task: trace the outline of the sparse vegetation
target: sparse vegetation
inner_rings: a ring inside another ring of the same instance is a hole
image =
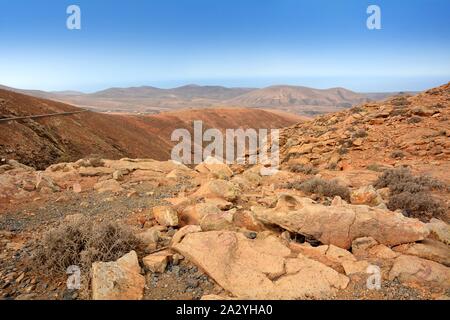
[[[391,100],[391,104],[395,106],[405,106],[410,104],[406,96],[397,96]]]
[[[99,157],[91,157],[93,158],[89,158],[89,162],[92,167],[100,167],[104,166],[104,161]]]
[[[408,112],[408,110],[402,107],[395,107],[391,113],[391,116],[403,116],[407,114]]]
[[[366,169],[372,171],[378,172],[382,172],[387,169],[386,168],[386,167],[382,165],[373,163],[374,164],[370,164],[366,166]]]
[[[405,155],[403,151],[399,150],[394,150],[390,155],[391,158],[396,159],[400,159],[405,157]]]
[[[361,129],[357,130],[353,135],[353,138],[363,138],[368,136],[368,135],[367,131],[363,129]]]
[[[297,173],[303,173],[307,175],[314,175],[318,173],[318,170],[314,167],[311,165],[294,164],[289,166],[289,170],[292,172]]]
[[[437,217],[444,213],[444,209],[441,203],[433,198],[428,193],[424,192],[420,192],[412,193],[407,191],[401,193],[392,195],[389,200],[388,207],[392,210],[401,209],[406,216],[418,218],[426,221],[434,217]]]
[[[418,123],[422,122],[423,119],[421,117],[417,116],[412,116],[414,117],[409,118],[407,122],[407,123],[412,124]]]
[[[444,211],[443,206],[439,201],[434,199],[430,193],[431,190],[441,190],[447,187],[445,184],[429,176],[413,176],[409,169],[403,167],[385,171],[374,184],[376,189],[388,187],[391,195],[388,204],[388,208],[392,210],[401,209],[406,216],[416,217],[425,220],[434,217],[440,216]]]
[[[95,223],[86,219],[80,219],[60,226],[46,233],[38,248],[35,258],[35,265],[49,273],[58,274],[65,273],[67,268],[72,265],[76,265],[88,271],[94,261],[112,261],[117,259],[132,250],[140,249],[141,243],[128,228],[123,225],[112,222]]]
[[[331,197],[340,196],[343,200],[349,201],[350,197],[350,191],[347,187],[340,185],[337,181],[333,180],[330,181],[315,177],[307,180],[288,183],[286,187],[292,189],[300,190],[306,193],[311,194],[316,194],[320,196]]]
[[[342,146],[338,149],[338,153],[341,155],[347,154],[349,152],[348,148],[344,147],[346,146]]]
[[[396,169],[387,170],[381,175],[375,183],[374,185],[377,189],[387,187],[392,191],[390,192],[399,193],[405,191],[413,192],[411,185],[415,185],[414,189],[418,190],[415,192],[422,191],[429,189],[436,190],[441,190],[445,188],[445,184],[429,176],[421,176],[415,177],[407,167],[394,168]]]
[[[360,106],[356,106],[352,108],[351,107],[350,112],[354,114],[357,113],[363,112],[365,110]]]
[[[338,166],[336,162],[332,162],[328,164],[327,169],[330,170],[335,170],[339,167]]]
[[[433,105],[432,104],[431,108],[440,109],[444,108],[445,106],[441,103],[437,103]]]

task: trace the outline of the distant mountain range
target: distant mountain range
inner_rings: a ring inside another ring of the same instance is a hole
[[[48,92],[36,90],[23,90],[0,86],[3,89],[34,96],[72,104],[81,107],[103,112],[126,113],[154,113],[182,109],[193,109],[215,107],[243,107],[273,109],[309,116],[338,111],[345,108],[349,108],[354,105],[374,100],[382,100],[393,95],[404,94],[400,92],[384,93],[357,93],[343,88],[317,89],[299,86],[278,85],[260,89],[254,88],[230,88],[219,86],[188,85],[170,89],[164,89],[148,86],[121,88],[112,88],[88,94],[75,91],[68,91]]]
[[[0,158],[15,159],[25,164],[41,169],[53,163],[76,160],[91,155],[115,159],[126,157],[166,160],[170,158],[170,152],[175,142],[171,142],[171,134],[175,129],[184,128],[192,132],[192,124],[194,120],[201,120],[205,129],[212,128],[222,130],[244,128],[282,128],[304,121],[304,117],[277,111],[243,108],[209,108],[193,110],[176,110],[172,112],[148,115],[120,114],[107,114],[95,112],[86,112],[75,114],[5,122],[0,124]],[[0,89],[0,119],[5,118],[80,111],[79,108],[59,102]]]

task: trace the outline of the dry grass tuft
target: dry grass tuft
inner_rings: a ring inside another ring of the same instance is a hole
[[[363,138],[368,136],[368,135],[367,131],[363,129],[360,129],[353,134],[353,138]]]
[[[289,170],[292,172],[297,173],[302,173],[308,175],[314,175],[318,173],[318,170],[312,166],[310,165],[294,164],[289,166]]]
[[[413,116],[407,120],[408,125],[409,124],[413,124],[422,122],[424,120],[421,117],[417,116]]]
[[[341,185],[337,182],[333,180],[330,181],[315,177],[310,179],[303,181],[288,183],[286,187],[292,189],[300,190],[306,193],[320,195],[318,196],[331,197],[340,196],[343,200],[350,201],[350,192],[349,188]]]
[[[400,159],[405,157],[405,155],[403,151],[399,150],[394,150],[390,155],[391,158],[396,159]]]

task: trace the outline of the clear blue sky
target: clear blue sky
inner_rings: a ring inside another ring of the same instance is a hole
[[[275,84],[288,84],[312,86],[321,88],[341,86],[360,91],[421,90],[450,81],[450,0],[316,0],[312,1],[290,0],[108,0],[0,0],[0,84],[16,87],[49,90],[75,90],[92,91],[114,86],[150,85],[168,87],[191,83],[257,87]],[[66,7],[71,4],[80,5],[82,14],[82,30],[72,32],[66,28]],[[371,31],[366,28],[366,10],[369,4],[378,4],[382,11],[382,30]]]

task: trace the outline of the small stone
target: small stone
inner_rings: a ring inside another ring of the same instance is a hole
[[[73,192],[77,193],[81,193],[82,191],[81,185],[78,183],[74,183],[73,186]]]
[[[154,273],[164,273],[165,270],[169,261],[169,256],[170,255],[159,252],[161,253],[157,253],[149,255],[143,258],[143,263],[145,267],[149,270]]]
[[[23,272],[18,276],[20,277],[16,278],[15,282],[18,283],[19,283],[24,279],[25,273]]]

